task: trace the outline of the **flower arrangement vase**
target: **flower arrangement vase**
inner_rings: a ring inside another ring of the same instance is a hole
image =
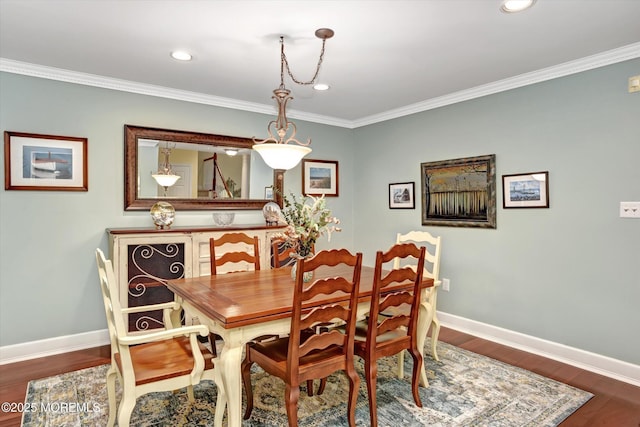
[[[310,271],[309,272],[305,272],[303,275],[303,283],[307,283],[311,281],[313,277],[313,273],[314,272]],[[292,266],[291,273],[291,277],[295,282],[297,275],[297,262],[295,262]],[[312,254],[305,258],[309,258],[313,256]]]

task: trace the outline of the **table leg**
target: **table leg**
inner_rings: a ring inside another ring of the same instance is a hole
[[[423,362],[420,377],[420,384],[425,387],[429,386],[426,374],[426,369],[425,367],[426,361],[424,357],[424,345],[429,326],[431,324],[433,316],[433,308],[430,303],[422,302],[420,305],[420,310],[418,318],[416,334],[417,334],[417,345],[420,352],[423,357]]]
[[[221,370],[220,375],[227,398],[228,427],[240,427],[242,423],[242,393],[241,366],[243,349],[243,345],[241,341],[232,339],[233,333],[232,333],[225,339],[225,343],[218,360],[216,363],[216,368]],[[216,427],[221,427],[221,420],[219,425],[216,421]]]

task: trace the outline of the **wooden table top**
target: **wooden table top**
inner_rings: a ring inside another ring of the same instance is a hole
[[[294,286],[295,282],[291,277],[291,268],[285,268],[240,272],[218,275],[169,280],[166,287],[208,317],[218,322],[227,329],[284,318],[291,316]],[[363,302],[369,301],[373,285],[374,267],[362,267],[361,274],[359,300]],[[348,296],[344,294],[336,297],[319,296],[309,303],[309,307],[322,304],[348,301]],[[345,265],[331,269],[331,276],[340,275],[351,279],[353,270]],[[320,268],[315,272],[314,279],[330,276]],[[412,284],[394,286],[388,290],[410,289]],[[433,279],[424,278],[424,287],[433,286]]]

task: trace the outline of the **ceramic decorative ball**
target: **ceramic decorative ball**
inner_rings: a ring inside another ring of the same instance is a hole
[[[268,202],[263,208],[263,214],[267,225],[278,225],[279,221],[282,216],[280,206],[274,202]]]
[[[150,213],[157,230],[158,229],[169,229],[174,221],[175,217],[175,209],[170,203],[161,201],[154,204],[151,208]]]

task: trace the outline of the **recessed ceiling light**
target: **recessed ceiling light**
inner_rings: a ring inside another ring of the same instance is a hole
[[[327,84],[323,83],[318,83],[313,86],[313,89],[320,91],[325,91],[329,89],[331,87]]]
[[[172,52],[171,53],[171,57],[177,60],[184,61],[189,61],[192,59],[192,55],[185,51],[174,51]]]
[[[519,12],[532,7],[536,0],[502,0],[501,7],[500,6],[501,11],[508,13],[512,13]]]

